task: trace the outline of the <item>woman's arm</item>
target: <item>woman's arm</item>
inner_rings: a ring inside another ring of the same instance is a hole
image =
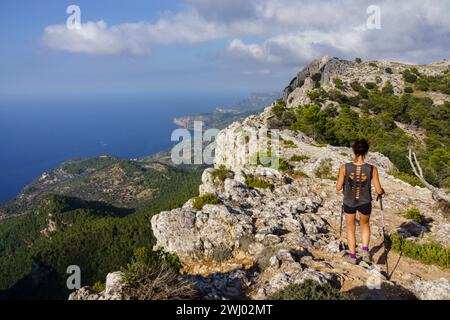
[[[381,185],[379,178],[379,173],[377,167],[374,166],[373,169],[373,175],[372,180],[376,191],[379,195],[383,195],[384,194],[384,190]]]
[[[345,164],[341,166],[338,179],[336,185],[336,191],[339,192],[342,190],[344,184],[345,174]]]

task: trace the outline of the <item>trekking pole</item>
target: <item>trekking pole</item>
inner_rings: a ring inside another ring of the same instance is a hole
[[[378,195],[377,197],[377,201],[381,202],[380,203],[381,214],[382,230],[383,240],[385,243],[386,238],[385,233],[384,213],[382,198],[382,195]]]
[[[385,256],[385,263],[386,267],[387,279],[390,279],[389,273],[389,269],[388,258],[387,256],[389,251],[388,248],[389,245],[388,240],[385,233],[385,229],[384,212],[382,197],[382,195],[378,195],[377,197],[377,201],[378,199],[380,203],[381,215],[382,228],[383,240],[384,251],[383,255]]]
[[[340,234],[339,238],[341,238],[343,225],[343,222],[344,208],[342,204],[341,208],[340,223]]]

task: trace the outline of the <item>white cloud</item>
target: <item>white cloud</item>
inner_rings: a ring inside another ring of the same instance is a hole
[[[230,0],[226,1],[202,0],[185,0],[178,12],[166,14],[154,22],[137,22],[108,26],[102,21],[85,23],[81,30],[70,30],[62,25],[48,26],[44,32],[44,41],[50,48],[78,53],[93,54],[147,54],[154,46],[177,44],[196,44],[218,39],[229,40],[222,56],[234,62],[245,61],[248,68],[251,62],[255,64],[255,70],[262,70],[261,64],[298,66],[322,55],[329,54],[350,58],[356,56],[368,58],[389,58],[420,62],[424,62],[445,57],[450,50],[450,20],[447,15],[450,10],[450,0],[378,0],[321,1],[313,0],[292,1],[288,0]],[[382,30],[366,30],[365,23],[368,17],[366,11],[367,7],[374,3],[381,7]]]
[[[227,33],[227,29],[223,26],[205,20],[194,11],[191,10],[186,12],[182,12],[175,15],[169,15],[159,20],[154,24],[146,22],[128,23],[110,26],[109,27],[105,21],[89,22],[82,24],[80,29],[70,29],[63,25],[52,25],[45,28],[43,38],[44,43],[49,47],[53,49],[66,51],[74,53],[97,54],[116,54],[129,53],[138,55],[149,53],[153,45],[166,45],[184,43],[193,44],[225,37]]]
[[[128,37],[129,33],[126,28],[120,27],[108,27],[105,21],[91,22],[83,24],[81,29],[69,29],[64,25],[54,25],[46,27],[43,39],[46,45],[53,49],[62,50],[74,53],[99,54],[118,54],[128,52],[134,54],[140,54],[148,52],[149,48],[144,45],[140,40],[134,37]]]

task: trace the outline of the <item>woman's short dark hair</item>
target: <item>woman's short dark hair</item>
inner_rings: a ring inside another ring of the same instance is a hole
[[[369,144],[366,139],[360,139],[362,140],[357,140],[353,145],[352,147],[353,151],[356,156],[364,156],[368,153],[369,149]]]

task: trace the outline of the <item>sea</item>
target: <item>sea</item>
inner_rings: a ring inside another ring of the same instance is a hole
[[[171,142],[171,133],[177,128],[172,118],[213,111],[216,107],[230,105],[246,96],[241,93],[203,93],[201,94],[160,94],[141,96],[125,96],[121,95],[104,97],[93,96],[83,97],[0,97],[0,203],[13,199],[22,188],[46,171],[56,167],[65,160],[110,155],[125,159],[132,159],[150,155],[170,148],[175,142]]]

